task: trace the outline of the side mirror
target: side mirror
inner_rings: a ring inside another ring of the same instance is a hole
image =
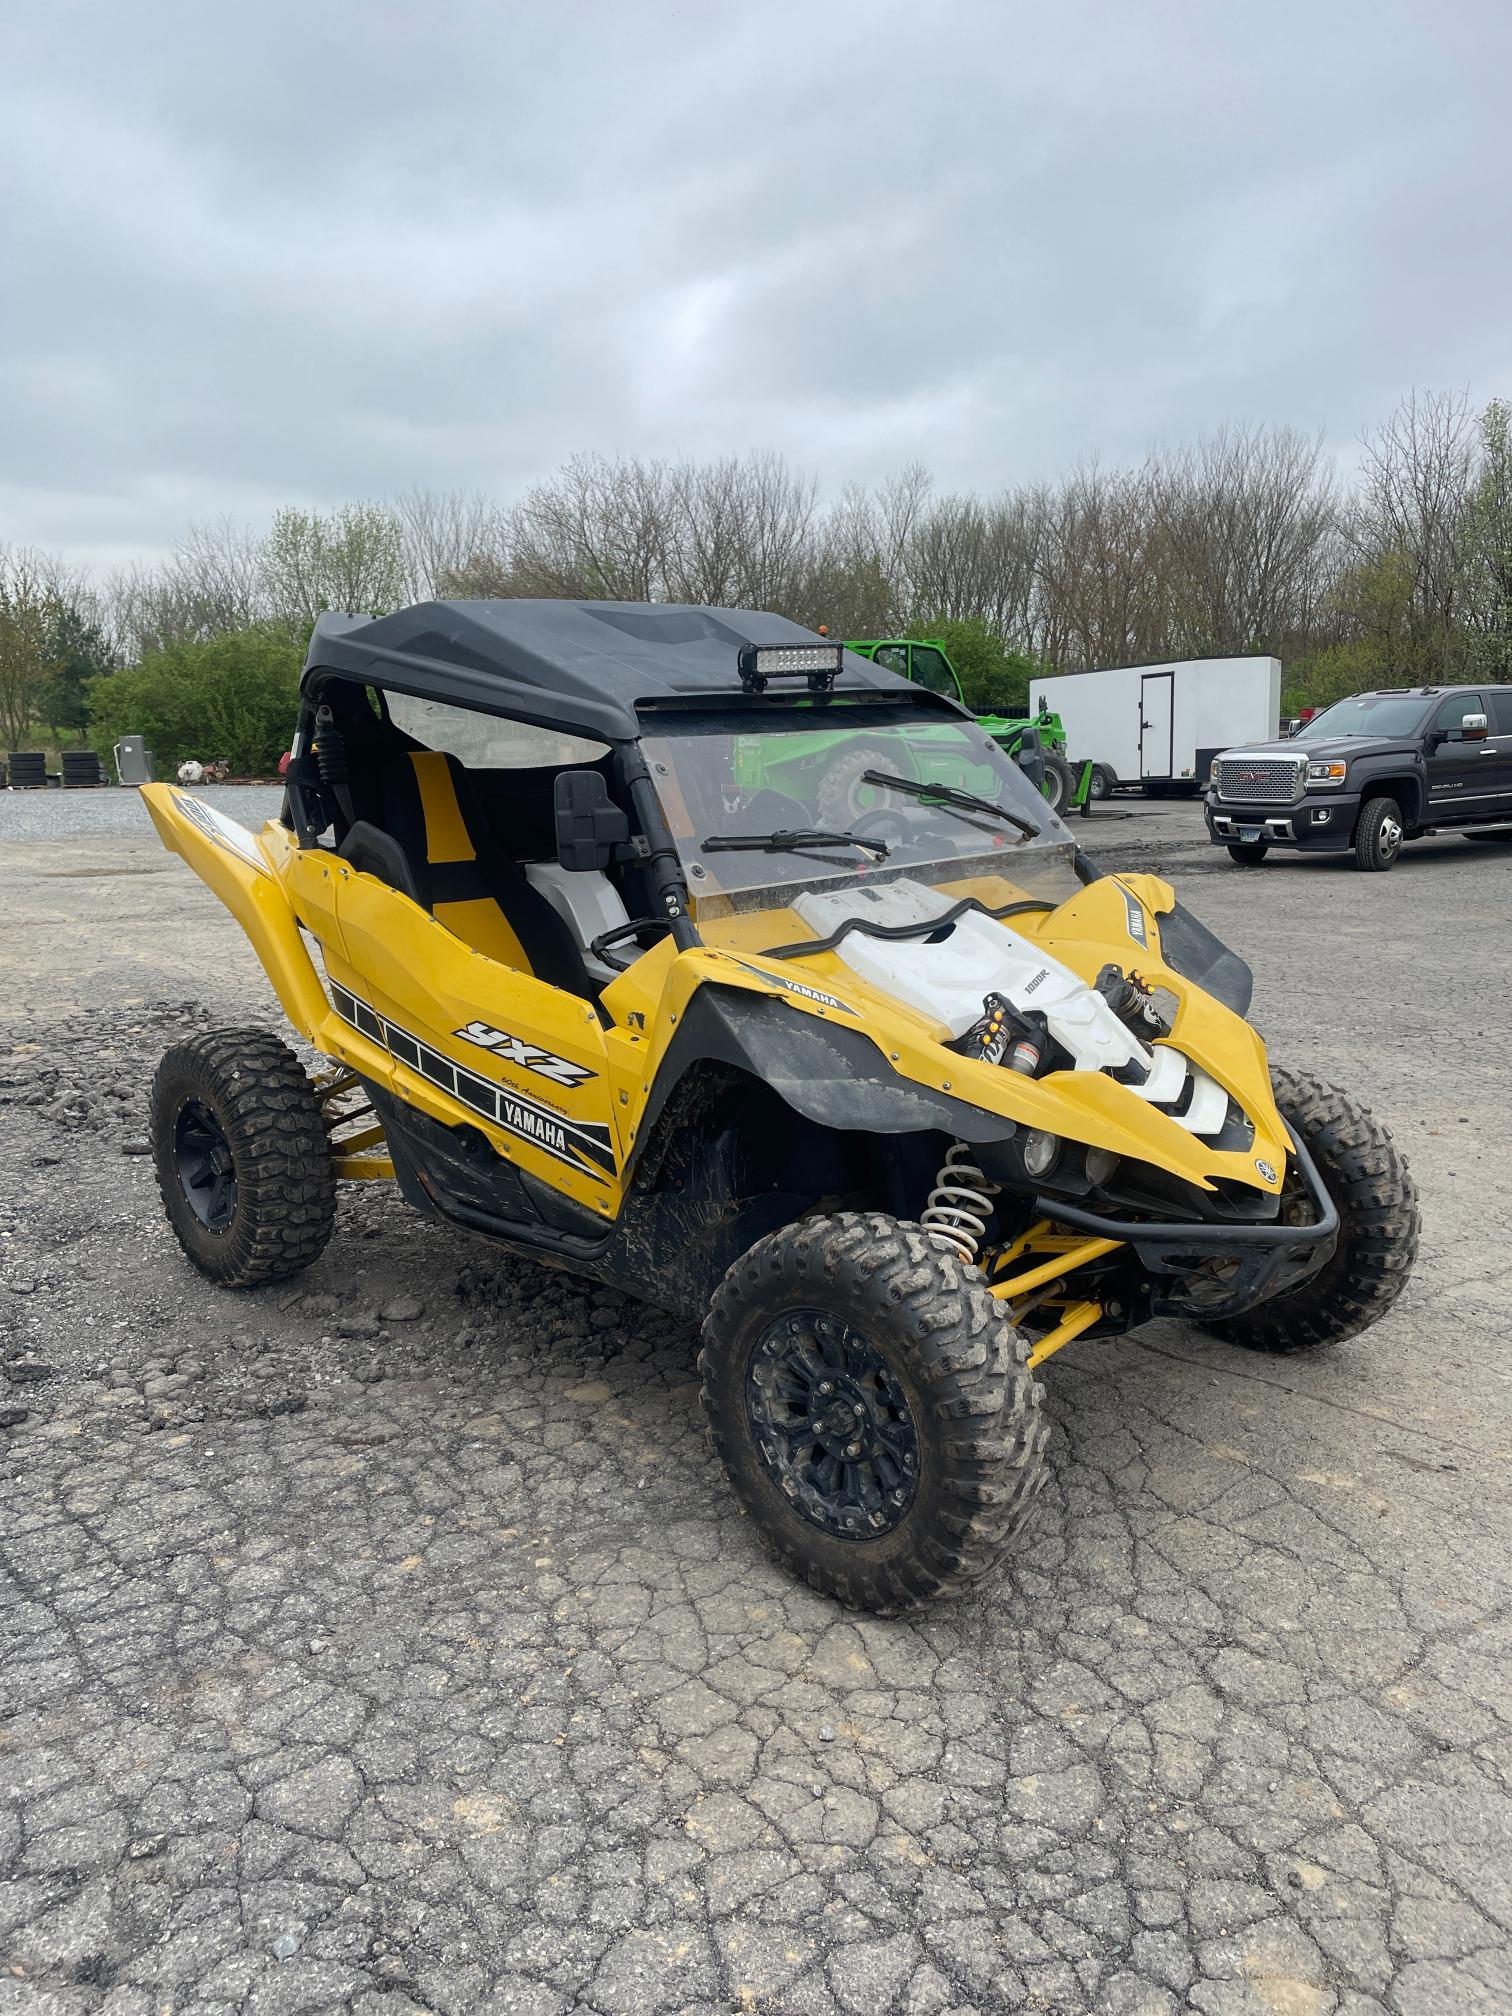
[[[1488,719],[1484,713],[1474,713],[1463,716],[1461,724],[1461,740],[1485,740],[1488,733]]]
[[[559,773],[554,782],[554,805],[556,848],[559,864],[566,870],[580,872],[603,870],[612,862],[616,849],[629,839],[628,816],[611,802],[601,773],[588,770],[570,770]]]

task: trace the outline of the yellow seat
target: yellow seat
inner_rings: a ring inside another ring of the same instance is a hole
[[[490,891],[458,798],[451,758],[443,752],[418,750],[409,752],[420,794],[432,896],[432,914],[459,938],[483,954],[526,973],[534,971],[517,934],[496,897]]]

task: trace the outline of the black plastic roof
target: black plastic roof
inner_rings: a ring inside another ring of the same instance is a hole
[[[740,700],[738,657],[742,646],[830,641],[784,617],[759,612],[686,605],[530,599],[425,602],[380,619],[322,614],[311,640],[301,687],[307,693],[333,675],[485,711],[504,712],[537,723],[578,729],[609,740],[633,738],[640,732],[636,704],[688,697]],[[855,653],[847,653],[836,691],[914,696],[924,704],[944,704]],[[805,684],[794,680],[770,689],[778,697],[808,693]]]

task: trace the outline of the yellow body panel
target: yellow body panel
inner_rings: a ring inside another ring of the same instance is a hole
[[[1170,886],[1155,876],[1109,877],[1086,886],[1052,912],[1016,916],[1010,925],[1090,983],[1111,957],[1169,991],[1179,1004],[1171,1039],[1239,1102],[1256,1126],[1252,1148],[1219,1153],[1105,1074],[1060,1072],[1039,1081],[944,1050],[942,1029],[858,977],[835,952],[784,960],[764,958],[764,948],[809,935],[789,909],[703,922],[704,946],[679,953],[667,937],[601,992],[608,1028],[588,1001],[533,977],[515,943],[487,936],[480,916],[443,920],[326,851],[302,850],[276,821],[255,838],[175,787],[157,784],[142,792],[159,832],[241,921],[294,1027],[320,1050],[444,1123],[477,1125],[500,1154],[609,1220],[617,1214],[624,1193],[620,1175],[667,1052],[698,988],[708,984],[778,999],[789,1009],[858,1031],[877,1050],[879,1068],[1029,1127],[1096,1144],[1204,1187],[1223,1177],[1278,1190],[1290,1143],[1273,1099],[1263,1045],[1246,1021],[1163,964],[1158,920],[1175,902]],[[548,1144],[553,1125],[543,1122],[542,1146],[495,1126],[334,1009],[299,927],[317,941],[329,980],[445,1060],[571,1127],[603,1131],[613,1169]],[[477,1021],[586,1074],[577,1084],[559,1083],[458,1033]],[[417,765],[426,802],[430,850],[446,842],[450,785]],[[946,887],[998,907],[1023,893],[1006,877],[989,875]],[[1146,946],[1130,939],[1124,891],[1145,914]],[[834,997],[835,1008],[793,991],[795,983]]]

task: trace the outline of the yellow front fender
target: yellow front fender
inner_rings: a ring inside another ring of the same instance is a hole
[[[291,1024],[322,1051],[331,1052],[326,1025],[334,1016],[285,892],[261,840],[249,830],[186,791],[165,783],[143,786],[140,794],[165,846],[182,857],[240,923],[261,963]]]

